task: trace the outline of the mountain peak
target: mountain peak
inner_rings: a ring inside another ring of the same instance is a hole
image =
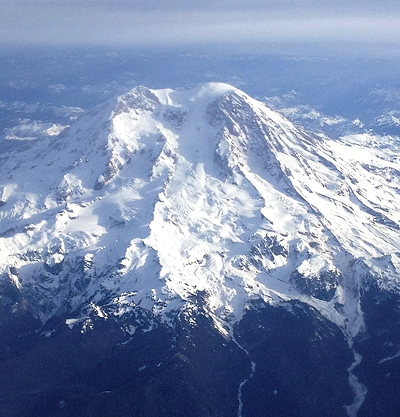
[[[392,202],[399,200],[397,191],[385,182],[381,155],[360,147],[361,160],[349,159],[348,145],[319,137],[296,127],[281,116],[232,86],[220,83],[208,83],[189,90],[153,90],[140,86],[118,98],[115,107],[101,106],[84,116],[49,144],[43,142],[23,152],[5,157],[1,166],[2,194],[0,243],[2,281],[12,283],[27,301],[32,312],[44,322],[59,312],[76,317],[93,307],[103,315],[120,317],[138,310],[161,317],[166,321],[199,293],[221,332],[240,319],[248,303],[258,298],[272,304],[294,299],[304,301],[342,328],[347,335],[354,336],[363,326],[357,287],[369,276],[386,288],[397,288],[398,264],[386,256],[399,252],[398,230],[400,222]],[[372,184],[375,194],[368,194]],[[340,311],[334,306],[345,305]]]

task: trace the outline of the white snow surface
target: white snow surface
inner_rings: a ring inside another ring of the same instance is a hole
[[[25,150],[20,148],[0,156],[0,271],[3,280],[11,280],[20,288],[31,307],[44,322],[59,311],[73,311],[86,307],[105,319],[111,314],[122,316],[139,306],[168,321],[169,313],[177,311],[201,291],[217,327],[239,321],[250,301],[259,298],[271,303],[297,299],[311,305],[336,324],[351,338],[363,325],[359,299],[359,287],[367,276],[374,278],[379,286],[394,291],[399,290],[400,250],[400,159],[398,149],[388,146],[370,146],[370,141],[362,135],[335,140],[323,138],[301,129],[241,91],[227,84],[209,83],[190,90],[156,90],[140,87],[83,115],[53,139],[42,140]],[[333,298],[327,299],[302,291],[292,278],[295,272],[310,286],[333,286]],[[328,273],[339,277],[338,283],[325,283],[324,278]]]

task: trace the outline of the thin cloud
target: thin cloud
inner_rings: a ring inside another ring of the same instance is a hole
[[[325,45],[342,44],[345,49],[350,45],[371,50],[386,45],[391,51],[400,45],[400,12],[397,3],[391,3],[390,14],[386,12],[385,4],[389,7],[389,1],[380,4],[337,1],[324,3],[308,0],[293,0],[270,1],[250,0],[246,2],[222,0],[218,2],[207,0],[193,4],[189,1],[169,0],[160,1],[114,0],[16,0],[12,1],[0,0],[0,44],[40,44],[170,46],[206,45],[223,46],[256,49],[261,45],[302,45]]]

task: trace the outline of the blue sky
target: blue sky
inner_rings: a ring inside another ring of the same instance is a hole
[[[218,50],[279,53],[322,54],[344,54],[394,56],[400,55],[400,5],[398,1],[385,0],[378,3],[374,1],[328,0],[263,0],[201,0],[55,0],[0,0],[0,44],[18,44],[123,45],[154,47],[200,46]]]

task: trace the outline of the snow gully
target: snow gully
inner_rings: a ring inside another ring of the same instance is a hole
[[[362,356],[353,349],[354,359],[356,360],[352,364],[348,369],[349,377],[349,383],[353,390],[355,397],[353,403],[345,407],[346,410],[349,417],[357,417],[358,411],[365,399],[367,392],[367,388],[359,381],[357,377],[353,372],[354,368],[358,366],[361,362]]]

